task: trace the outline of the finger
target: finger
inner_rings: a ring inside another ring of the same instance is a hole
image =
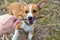
[[[17,19],[17,18],[13,16],[9,16],[4,22],[3,24],[5,24],[9,22],[12,22]]]
[[[14,16],[13,16],[9,18],[11,19],[10,20],[14,21],[14,20],[18,19]]]
[[[21,22],[21,20],[16,20],[13,25],[13,28],[15,28],[17,24]]]

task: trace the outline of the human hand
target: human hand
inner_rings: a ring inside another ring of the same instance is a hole
[[[17,18],[11,15],[7,14],[5,15],[0,16],[0,34],[7,33],[13,30],[13,28],[14,30],[16,26],[20,21],[21,20],[17,20]]]

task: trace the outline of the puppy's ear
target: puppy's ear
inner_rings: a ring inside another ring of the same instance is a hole
[[[46,0],[42,0],[44,1],[39,2],[37,5],[39,9],[44,7],[45,3],[46,5]]]

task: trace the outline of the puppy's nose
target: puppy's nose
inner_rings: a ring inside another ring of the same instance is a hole
[[[32,20],[34,18],[32,17],[28,17],[29,20]]]

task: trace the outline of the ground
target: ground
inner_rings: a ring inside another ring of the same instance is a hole
[[[35,28],[35,34],[34,32],[33,40],[60,40],[60,5],[56,2],[60,2],[57,0],[58,1],[54,0],[47,0],[47,2],[44,8],[40,11],[40,15],[43,14],[45,15],[45,17],[41,19],[38,19],[35,25],[37,28]],[[18,31],[20,32],[18,39],[19,40],[23,40],[23,37],[26,36],[27,36],[25,32],[22,30]],[[4,4],[2,4],[2,8],[0,5],[0,15],[5,14],[6,14],[6,6],[5,8]],[[14,31],[12,34],[12,32],[8,34],[7,33],[8,37],[7,39],[11,40],[11,36],[12,38]],[[1,38],[3,37],[0,37],[0,40],[3,40]],[[31,2],[36,2],[34,0]],[[38,2],[37,0],[36,3]]]

